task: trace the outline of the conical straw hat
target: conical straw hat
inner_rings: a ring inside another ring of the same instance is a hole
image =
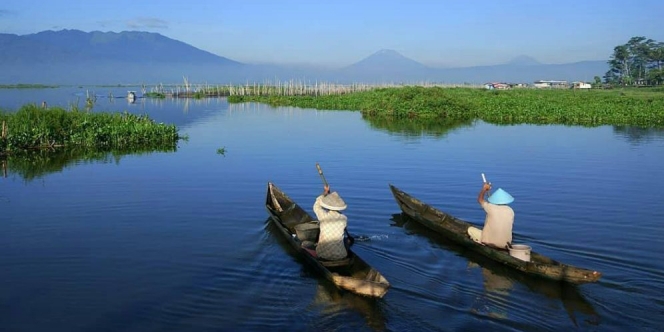
[[[332,192],[325,196],[321,199],[321,206],[327,209],[332,210],[339,211],[343,210],[347,208],[347,206],[343,200],[339,195],[337,192]]]

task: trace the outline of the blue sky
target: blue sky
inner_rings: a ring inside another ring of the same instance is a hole
[[[284,63],[341,66],[353,63],[381,49],[393,49],[410,58],[429,65],[442,66],[467,66],[503,63],[519,55],[531,56],[544,63],[561,63],[588,60],[604,60],[609,57],[614,46],[625,43],[630,37],[640,35],[664,42],[664,0],[615,1],[611,0],[466,0],[394,1],[306,0],[144,1],[113,1],[3,0],[0,4],[0,33],[28,34],[46,30],[75,29],[86,31],[119,31],[134,30],[155,32],[216,54],[246,63]]]

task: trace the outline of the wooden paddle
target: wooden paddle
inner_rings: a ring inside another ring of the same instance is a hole
[[[319,163],[316,163],[316,166],[319,174],[324,184],[324,185],[329,187],[329,185],[324,175],[321,167],[320,167]]]

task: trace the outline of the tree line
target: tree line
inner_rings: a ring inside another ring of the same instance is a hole
[[[641,36],[637,36],[631,38],[626,44],[616,46],[608,62],[610,68],[604,77],[605,83],[625,85],[659,85],[664,83],[664,43],[660,42]]]

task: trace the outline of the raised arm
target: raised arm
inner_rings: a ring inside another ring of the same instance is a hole
[[[485,182],[480,192],[479,192],[477,200],[480,205],[485,201],[485,196],[488,191],[490,191],[491,187],[491,184],[487,182]]]
[[[313,206],[313,209],[317,219],[318,220],[326,219],[328,214],[328,210],[327,212],[321,205],[321,199],[325,196],[322,194],[317,197]]]

